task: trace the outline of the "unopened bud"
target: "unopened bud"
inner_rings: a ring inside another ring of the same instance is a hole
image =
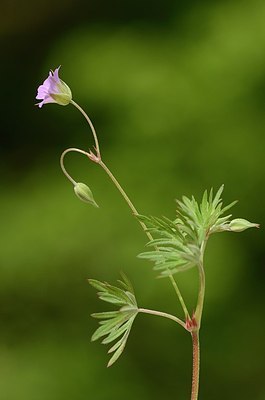
[[[244,219],[239,218],[231,221],[228,225],[228,229],[233,232],[241,232],[249,228],[250,228],[254,227],[259,228],[259,224],[253,223],[250,222]]]
[[[92,193],[89,187],[85,184],[81,183],[77,183],[74,187],[74,191],[78,198],[84,202],[85,202],[94,206],[94,207],[98,207],[97,203],[95,201]]]

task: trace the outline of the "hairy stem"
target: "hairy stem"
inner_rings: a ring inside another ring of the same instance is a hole
[[[182,326],[182,327],[186,329],[186,327],[185,322],[184,322],[180,319],[170,314],[163,312],[147,309],[143,308],[139,308],[138,311],[139,312],[140,312],[153,315],[158,316],[164,317],[172,320],[176,322]]]
[[[192,358],[193,360],[192,365],[193,363],[192,370],[192,383],[191,400],[196,400],[198,399],[199,385],[199,379],[200,359],[200,352],[199,337],[199,333],[198,331],[194,331],[190,333],[192,337],[193,356]]]

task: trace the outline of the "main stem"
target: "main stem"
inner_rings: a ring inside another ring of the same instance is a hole
[[[192,379],[192,383],[191,400],[196,400],[198,399],[199,385],[199,379],[200,359],[200,352],[199,335],[199,331],[195,331],[191,332],[192,339],[193,355]]]
[[[199,384],[200,358],[199,330],[200,330],[202,314],[204,302],[205,290],[205,274],[203,264],[204,253],[208,237],[207,235],[202,243],[200,248],[201,252],[200,260],[198,264],[199,280],[199,287],[197,303],[196,310],[194,316],[194,323],[196,324],[195,328],[192,332],[191,330],[193,353],[192,380],[192,385],[191,400],[198,400]]]

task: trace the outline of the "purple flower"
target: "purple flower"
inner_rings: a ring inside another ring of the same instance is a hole
[[[43,83],[43,84],[39,86],[37,94],[36,99],[41,100],[41,102],[36,104],[41,108],[44,104],[51,103],[56,103],[60,105],[67,105],[71,102],[72,98],[72,94],[70,89],[66,83],[62,81],[59,77],[59,71],[60,67],[57,67],[54,72],[51,70],[47,79]]]

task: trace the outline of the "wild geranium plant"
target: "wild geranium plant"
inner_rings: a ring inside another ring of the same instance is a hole
[[[41,108],[46,103],[56,103],[60,105],[72,104],[82,113],[89,125],[94,139],[94,149],[87,151],[77,148],[68,148],[62,154],[60,160],[62,170],[73,185],[75,193],[79,199],[98,208],[98,206],[89,187],[85,183],[76,182],[67,171],[64,165],[64,158],[67,153],[78,152],[84,155],[91,161],[99,165],[108,175],[128,205],[132,213],[137,219],[148,239],[146,246],[148,250],[140,254],[139,257],[151,261],[160,277],[168,278],[175,291],[183,311],[183,316],[179,317],[168,313],[139,307],[137,303],[132,285],[124,273],[118,283],[118,287],[93,279],[89,279],[89,283],[98,291],[98,298],[113,305],[114,310],[92,314],[93,317],[99,320],[99,326],[92,337],[92,341],[104,338],[101,343],[112,345],[108,351],[111,355],[108,366],[112,365],[121,355],[126,345],[134,321],[139,312],[167,318],[175,322],[191,335],[193,352],[191,396],[191,400],[197,400],[199,389],[199,374],[200,356],[199,337],[204,303],[205,283],[204,254],[209,237],[213,234],[224,232],[241,232],[252,227],[259,227],[259,225],[240,218],[231,219],[232,215],[227,213],[236,202],[224,206],[221,198],[223,190],[223,185],[214,193],[212,188],[209,192],[205,191],[200,202],[196,201],[194,197],[190,199],[184,196],[177,202],[176,217],[172,219],[141,215],[115,177],[103,161],[96,132],[91,120],[85,112],[72,98],[71,90],[59,77],[59,67],[49,73],[48,77],[38,89],[37,99],[42,101],[37,105]],[[197,301],[194,311],[189,311],[177,283],[177,275],[194,267],[198,271],[199,283]]]

